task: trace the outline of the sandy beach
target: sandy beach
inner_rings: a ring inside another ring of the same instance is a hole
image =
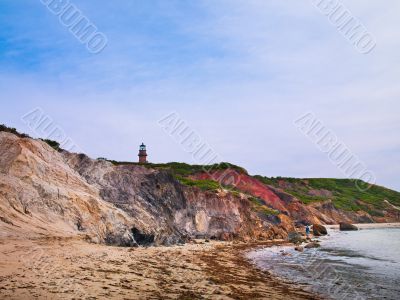
[[[196,240],[189,244],[167,247],[129,248],[108,246],[89,243],[81,239],[62,237],[46,237],[35,239],[0,238],[0,299],[100,299],[104,298],[117,299],[285,299],[317,299],[317,296],[304,291],[300,287],[281,280],[255,267],[245,258],[245,254],[251,250],[278,245],[288,245],[283,240],[258,243],[245,243]],[[387,223],[385,224],[356,224],[360,229],[369,228],[390,228],[400,227],[400,223]],[[339,225],[328,225],[329,229],[337,229]]]
[[[62,238],[44,238],[35,240],[0,240],[0,298],[5,299],[170,299],[286,299],[316,299],[310,293],[302,291],[298,287],[281,282],[268,274],[256,269],[244,258],[243,253],[256,245],[222,242],[209,242],[199,241],[181,246],[138,248],[125,248],[91,244],[81,240]],[[270,242],[263,245],[266,246],[274,244]]]

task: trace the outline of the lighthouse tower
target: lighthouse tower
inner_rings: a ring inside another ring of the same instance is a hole
[[[142,143],[139,148],[139,152],[138,157],[139,155],[139,163],[147,163],[147,157],[146,146]]]

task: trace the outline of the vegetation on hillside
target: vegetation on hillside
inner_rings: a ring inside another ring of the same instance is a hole
[[[18,132],[15,128],[8,127],[3,124],[0,124],[0,132],[7,132],[16,135],[21,138],[30,138],[30,136],[24,133],[22,133]],[[61,151],[62,150],[59,143],[55,141],[48,139],[39,139],[45,142],[57,151]]]
[[[207,179],[205,180],[195,180],[188,177],[198,173],[207,172],[213,172],[219,170],[224,170],[229,168],[241,173],[247,174],[246,170],[238,166],[228,163],[222,163],[210,165],[192,165],[184,163],[173,162],[162,164],[149,163],[143,164],[136,162],[121,162],[113,160],[108,160],[104,158],[98,158],[98,160],[106,160],[116,165],[140,165],[149,168],[161,170],[166,170],[172,173],[173,176],[182,184],[188,186],[197,187],[204,191],[216,191],[222,187],[228,189],[229,187],[222,186],[216,181]],[[235,191],[231,191],[236,195],[240,194]]]
[[[268,185],[283,189],[286,192],[293,195],[306,204],[328,200],[332,200],[335,207],[349,211],[354,211],[363,210],[375,216],[382,215],[381,210],[385,207],[384,200],[387,200],[394,205],[400,206],[400,193],[377,185],[372,185],[364,191],[362,191],[356,187],[355,180],[348,179],[315,178],[305,179],[282,177],[265,177],[256,175],[255,178]],[[221,170],[231,168],[242,174],[247,174],[246,170],[238,166],[227,163],[223,163],[205,166],[203,165],[190,165],[185,163],[171,162],[172,163],[160,164],[147,163],[142,165],[149,168],[162,169],[169,170],[181,183],[187,186],[195,186],[204,190],[215,191],[221,187],[216,181],[210,180],[194,180],[189,178],[190,175],[203,172]],[[222,187],[228,189],[232,193],[238,196],[241,191],[239,191],[231,187]],[[138,165],[139,163],[120,162],[110,161],[116,165],[131,164]],[[257,201],[252,201],[258,210],[265,208],[256,205]],[[274,214],[272,210],[265,213]],[[365,181],[363,184],[368,185]],[[269,208],[265,207],[266,211]]]
[[[61,148],[59,143],[53,140],[45,139],[40,139],[46,143],[50,146],[57,151],[61,151],[63,149]]]
[[[184,177],[203,172],[213,172],[219,170],[224,170],[229,168],[234,170],[242,174],[247,174],[247,171],[243,168],[229,163],[223,162],[217,164],[209,165],[192,165],[184,163],[176,162],[171,162],[162,164],[158,164],[152,163],[141,164],[137,162],[120,162],[113,160],[107,160],[116,165],[141,165],[149,168],[160,169],[167,169],[171,171],[175,175]],[[101,159],[105,158],[98,158]]]
[[[253,206],[253,209],[259,213],[266,215],[266,216],[271,215],[279,215],[280,213],[279,211],[266,206],[263,200],[256,197],[250,197],[249,196],[248,201],[249,199]]]
[[[220,187],[219,183],[213,180],[193,180],[189,178],[180,176],[177,176],[178,181],[182,184],[187,186],[196,187],[197,187],[204,191],[212,191],[216,192]]]
[[[272,178],[260,176],[253,176],[265,184],[280,188],[296,197],[306,204],[318,201],[328,200],[332,200],[335,207],[351,211],[364,210],[373,215],[379,215],[384,206],[384,199],[397,206],[400,206],[400,193],[377,185],[372,185],[364,191],[357,188],[355,180],[351,179],[314,178],[305,179],[280,177]],[[365,186],[368,184],[364,182]]]
[[[19,133],[15,128],[8,127],[3,124],[0,124],[0,132],[7,132],[17,135],[18,137],[25,138],[29,137],[29,135],[23,133]]]

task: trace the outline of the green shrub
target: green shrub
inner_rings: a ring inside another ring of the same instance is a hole
[[[57,151],[58,151],[62,150],[59,143],[55,141],[47,139],[39,139],[41,140],[48,144],[50,146]]]
[[[229,194],[230,193],[235,196],[237,197],[241,197],[241,192],[240,192],[236,190],[229,190]]]
[[[30,136],[26,134],[22,133],[20,133],[14,128],[8,127],[3,124],[0,124],[0,132],[6,132],[14,134],[21,138],[29,138]],[[55,141],[47,139],[39,139],[45,142],[49,145],[54,149],[58,151],[62,150],[59,143]]]
[[[182,184],[187,186],[196,187],[197,187],[204,191],[217,191],[220,187],[220,185],[218,183],[218,182],[211,180],[193,180],[189,178],[178,176],[177,177],[178,181]]]
[[[19,137],[24,138],[28,138],[29,136],[29,135],[21,133],[20,133],[14,128],[8,127],[3,124],[0,124],[0,132],[6,132],[14,134],[18,136]]]

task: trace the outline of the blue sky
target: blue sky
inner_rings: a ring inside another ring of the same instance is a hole
[[[190,155],[159,127],[157,121],[172,111],[178,112],[224,160],[244,166],[250,173],[271,176],[316,177],[344,177],[343,173],[311,142],[292,124],[295,119],[311,110],[376,174],[377,183],[400,190],[399,87],[400,60],[399,1],[377,1],[350,0],[343,2],[376,38],[378,46],[368,55],[360,54],[310,1],[227,0],[171,1],[163,0],[71,1],[108,39],[107,47],[100,54],[91,54],[40,1],[0,0],[0,121],[32,135],[37,136],[20,118],[36,107],[43,109],[90,157],[106,157],[118,160],[137,160],[137,147],[143,140],[149,147],[149,160],[156,162],[181,161],[195,163]]]

